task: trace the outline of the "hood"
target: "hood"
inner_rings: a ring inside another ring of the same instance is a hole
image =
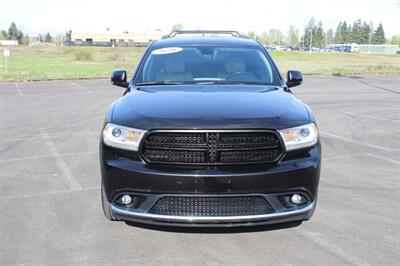
[[[248,86],[212,85],[170,86],[145,87],[145,91],[134,90],[121,98],[116,102],[112,111],[111,122],[121,125],[148,130],[153,129],[282,129],[296,126],[310,122],[309,114],[304,104],[291,94],[280,89],[272,89],[268,91],[265,86]]]

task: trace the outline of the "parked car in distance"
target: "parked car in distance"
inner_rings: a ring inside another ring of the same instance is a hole
[[[340,45],[335,45],[333,48],[335,52],[351,52],[351,45],[342,44]]]
[[[301,46],[289,46],[288,49],[289,47],[291,51],[302,51],[303,50]]]
[[[350,52],[355,53],[359,53],[360,51],[360,49],[357,43],[352,43],[350,46]]]
[[[269,45],[265,45],[265,48],[269,51],[274,51],[277,49],[273,46]]]
[[[125,89],[123,96],[110,105],[106,115],[100,143],[101,191],[103,212],[109,220],[121,220],[160,225],[177,226],[244,226],[309,220],[316,209],[321,160],[321,149],[316,122],[310,107],[295,97],[290,88],[300,85],[303,80],[301,71],[289,70],[285,81],[262,43],[242,37],[236,31],[228,31],[232,36],[219,37],[217,31],[177,31],[165,38],[151,43],[145,52],[132,78],[128,79],[126,70],[114,70],[111,79],[113,84]],[[203,35],[212,33],[212,37]],[[192,36],[183,37],[186,33]]]

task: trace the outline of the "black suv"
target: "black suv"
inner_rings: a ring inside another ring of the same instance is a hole
[[[108,108],[100,145],[100,156],[102,179],[102,202],[105,216],[109,219],[178,226],[235,226],[265,224],[307,220],[311,217],[316,206],[318,185],[320,173],[321,149],[315,120],[310,108],[294,96],[289,88],[301,84],[303,75],[297,71],[289,71],[285,82],[273,60],[261,43],[244,37],[234,31],[178,31],[152,43],[145,52],[131,80],[127,81],[127,72],[123,70],[114,71],[111,80],[114,85],[126,88],[125,94]]]

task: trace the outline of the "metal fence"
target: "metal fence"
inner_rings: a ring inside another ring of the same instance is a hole
[[[361,53],[368,53],[387,54],[396,54],[399,50],[400,52],[400,46],[398,45],[358,45]]]

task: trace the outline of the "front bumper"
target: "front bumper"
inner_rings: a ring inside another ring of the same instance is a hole
[[[157,168],[147,165],[139,158],[131,155],[127,156],[124,152],[106,146],[101,144],[100,155],[101,169],[105,195],[110,205],[110,210],[113,217],[122,220],[152,224],[159,224],[177,226],[240,226],[279,223],[309,219],[315,210],[320,171],[320,162],[321,154],[319,145],[285,157],[278,164],[261,166],[243,166],[235,168],[226,167],[202,169],[180,169],[175,167]],[[218,196],[262,195],[268,201],[274,210],[266,214],[230,216],[184,216],[155,214],[150,212],[151,207],[161,198],[168,195],[173,196],[187,195],[193,197],[197,197],[213,195]],[[301,193],[308,201],[298,206],[284,206],[277,199],[283,195],[289,195],[295,193]],[[117,199],[124,194],[138,195],[144,199],[137,205],[132,208],[128,208],[118,204]]]
[[[144,223],[158,225],[185,226],[219,226],[223,225],[228,226],[248,226],[269,224],[305,220],[311,218],[317,203],[313,202],[295,209],[265,214],[256,215],[234,216],[214,216],[210,217],[206,216],[184,216],[162,215],[143,212],[139,212],[125,209],[114,204],[111,204],[111,212],[114,218],[121,220]]]

